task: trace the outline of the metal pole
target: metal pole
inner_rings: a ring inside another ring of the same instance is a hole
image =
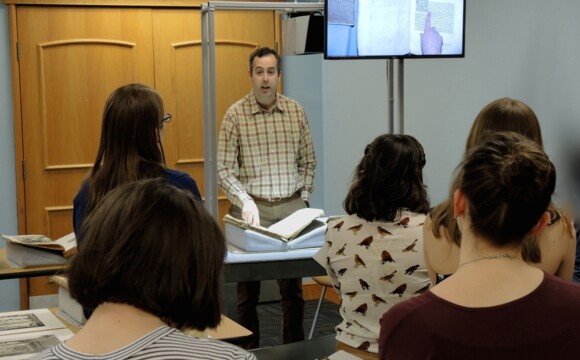
[[[397,89],[398,103],[398,111],[399,129],[398,133],[404,134],[404,59],[398,59],[398,74],[397,79],[398,85]]]
[[[386,73],[387,79],[387,86],[388,108],[388,113],[387,111],[388,116],[387,121],[388,119],[388,132],[393,135],[394,131],[394,83],[393,85],[394,80],[393,59],[387,59],[387,75]]]
[[[219,220],[217,176],[217,147],[216,92],[215,42],[215,25],[214,14],[216,9],[237,10],[270,10],[286,12],[301,11],[319,11],[324,9],[324,3],[289,3],[215,1],[201,4],[202,46],[203,91],[204,129],[204,167],[205,189],[205,206],[212,216]]]
[[[215,119],[215,108],[216,110],[215,97],[216,92],[215,85],[215,42],[213,29],[214,23],[214,13],[213,9],[202,3],[202,58],[204,110],[204,150],[205,154],[204,167],[205,189],[205,205],[209,213],[219,221],[219,211],[217,193],[217,164],[216,160],[217,154],[217,123]]]

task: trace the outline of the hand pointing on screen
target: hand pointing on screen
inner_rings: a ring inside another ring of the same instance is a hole
[[[420,36],[421,42],[421,49],[423,55],[438,55],[442,53],[442,48],[443,40],[441,36],[435,27],[431,27],[431,12],[428,12],[426,17],[424,31]]]

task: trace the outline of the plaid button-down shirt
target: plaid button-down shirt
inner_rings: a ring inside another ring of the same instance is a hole
[[[269,111],[264,110],[257,102],[252,90],[247,95],[231,106],[226,113],[222,122],[218,140],[217,168],[218,172],[218,184],[233,204],[240,207],[253,196],[269,199],[287,198],[299,191],[302,199],[308,200],[313,189],[316,161],[309,125],[304,110],[298,102],[278,93],[275,106]]]

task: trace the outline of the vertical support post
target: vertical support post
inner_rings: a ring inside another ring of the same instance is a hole
[[[205,162],[204,167],[205,189],[205,205],[209,213],[217,220],[219,220],[219,215],[217,181],[217,124],[216,120],[215,57],[214,8],[206,4],[202,4],[202,56],[204,111],[204,142]]]
[[[398,105],[398,117],[399,129],[398,133],[404,134],[404,59],[398,59],[397,83],[398,83],[397,89]]]
[[[394,131],[394,78],[393,59],[387,59],[386,65],[387,69],[387,86],[388,108],[388,113],[387,111],[388,116],[387,121],[388,119],[388,133],[393,135]]]

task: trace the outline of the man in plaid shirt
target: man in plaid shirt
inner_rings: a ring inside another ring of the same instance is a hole
[[[281,76],[281,58],[274,49],[260,47],[249,56],[249,74],[253,87],[249,93],[230,107],[224,116],[218,140],[218,184],[232,204],[229,211],[232,216],[242,219],[251,224],[267,227],[300,209],[309,206],[308,201],[313,189],[316,161],[310,130],[305,113],[300,103],[276,92]],[[302,295],[302,278],[278,280],[281,295],[283,343],[304,340],[303,323],[304,301]],[[260,281],[238,283],[238,306],[239,322],[253,332],[253,339],[248,348],[259,347],[259,326],[256,308],[260,291]]]

